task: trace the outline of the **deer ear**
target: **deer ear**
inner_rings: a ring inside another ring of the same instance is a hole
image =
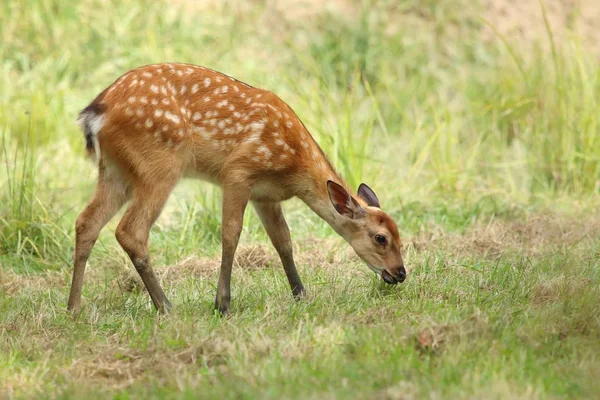
[[[370,187],[363,183],[361,183],[358,189],[358,196],[368,204],[369,206],[374,207],[381,208],[380,205],[379,201],[376,195]]]
[[[330,180],[327,183],[327,186],[330,199],[334,207],[339,214],[352,219],[360,218],[365,215],[365,211],[361,205],[340,185]]]

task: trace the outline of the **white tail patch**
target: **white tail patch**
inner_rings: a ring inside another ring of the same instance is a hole
[[[83,129],[86,141],[86,145],[90,141],[92,142],[94,151],[94,160],[96,165],[100,164],[99,163],[101,154],[98,139],[98,134],[102,128],[105,124],[105,116],[100,114],[100,115],[92,111],[87,111],[80,114],[77,120],[78,125]]]

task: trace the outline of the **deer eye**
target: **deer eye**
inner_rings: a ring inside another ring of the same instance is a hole
[[[375,241],[379,244],[384,245],[386,242],[387,241],[385,236],[381,235],[376,235],[375,237]]]

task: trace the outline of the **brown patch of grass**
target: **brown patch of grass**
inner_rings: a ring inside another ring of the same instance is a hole
[[[418,350],[425,352],[436,352],[441,350],[446,346],[450,346],[470,337],[482,335],[488,330],[488,322],[484,314],[477,313],[467,319],[453,324],[445,324],[435,325],[421,329],[415,335],[415,344]]]
[[[532,292],[532,302],[537,305],[541,305],[555,302],[565,297],[575,296],[591,284],[591,280],[586,278],[575,276],[566,277],[564,276],[560,276],[538,283],[534,288]]]
[[[225,348],[227,343],[214,338],[198,339],[199,343],[179,349],[150,348],[144,349],[133,349],[117,344],[108,343],[102,347],[97,345],[88,349],[89,355],[73,360],[71,364],[61,371],[64,375],[74,381],[100,385],[104,388],[119,389],[125,388],[139,382],[145,377],[159,377],[164,381],[172,381],[185,370],[200,365],[219,368],[223,363],[223,354],[232,351]]]
[[[63,283],[63,276],[62,272],[56,271],[51,271],[41,274],[22,274],[16,273],[10,270],[6,270],[0,269],[0,289],[8,295],[12,295],[26,288],[35,288],[37,289],[46,287],[59,286]]]
[[[522,46],[529,46],[537,42],[543,45],[545,49],[549,50],[548,35],[543,16],[542,10],[538,1],[500,0],[485,0],[484,5],[484,18],[488,21],[503,35],[512,43],[518,43]],[[563,42],[567,38],[575,23],[584,45],[588,49],[596,51],[600,50],[598,45],[600,37],[597,27],[600,22],[600,4],[594,0],[556,0],[544,2],[547,18],[552,30],[552,34],[557,42]],[[486,38],[494,36],[490,29],[486,28],[483,33]]]
[[[276,253],[271,246],[263,245],[253,245],[249,246],[244,246],[237,249],[234,263],[236,267],[248,270],[255,270],[266,269],[272,266],[279,261],[279,259]]]
[[[406,242],[409,246],[414,247],[417,251],[425,249],[440,248],[451,252],[456,255],[467,254],[476,254],[498,259],[506,250],[518,250],[529,255],[538,254],[548,247],[565,246],[572,246],[582,241],[600,235],[600,218],[572,218],[551,214],[540,214],[531,216],[524,220],[511,221],[493,220],[488,223],[475,223],[465,234],[450,233],[444,232],[438,227],[421,231],[418,235]]]
[[[220,266],[220,260],[216,258],[200,257],[191,256],[185,259],[176,264],[157,269],[157,273],[163,282],[176,283],[181,281],[189,277],[200,277],[204,278],[216,276],[218,273]]]

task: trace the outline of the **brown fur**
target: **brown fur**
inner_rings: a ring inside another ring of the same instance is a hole
[[[77,220],[73,280],[68,308],[79,311],[85,262],[101,229],[126,201],[132,200],[116,232],[117,239],[136,267],[157,309],[165,311],[170,305],[152,270],[148,253],[149,231],[176,184],[183,177],[197,177],[220,185],[223,189],[222,259],[215,307],[224,313],[229,310],[231,270],[247,203],[252,201],[281,259],[294,296],[298,298],[305,292],[294,263],[289,232],[279,203],[297,195],[340,233],[373,268],[395,274],[402,265],[397,228],[391,219],[380,210],[369,207],[359,198],[354,199],[356,214],[366,218],[349,218],[335,212],[329,199],[326,182],[330,180],[340,184],[340,199],[350,196],[347,186],[334,170],[320,148],[291,108],[272,92],[255,88],[212,70],[188,64],[156,64],[135,69],[123,75],[99,95],[80,115],[89,149],[99,160],[99,182],[94,198]],[[363,233],[376,231],[393,239],[387,250],[373,245],[373,239]],[[89,146],[90,141],[97,140],[97,146]]]

